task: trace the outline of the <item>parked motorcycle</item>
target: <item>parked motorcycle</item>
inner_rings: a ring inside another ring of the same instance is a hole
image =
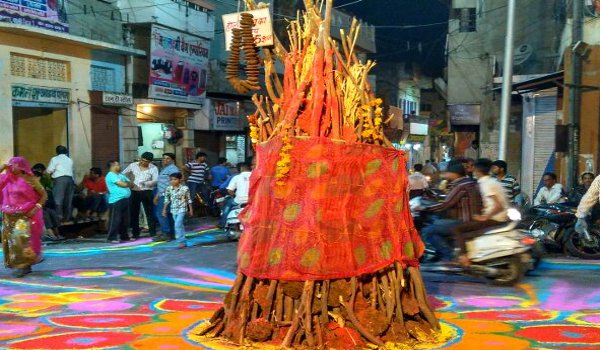
[[[585,234],[580,234],[575,231],[574,226],[577,220],[575,216],[576,208],[567,204],[544,204],[533,207],[529,209],[527,214],[528,218],[523,221],[520,227],[526,230],[531,237],[535,239],[543,245],[544,249],[549,251],[560,252],[584,259],[600,259],[600,228],[593,226]]]
[[[483,277],[489,280],[494,284],[500,286],[511,286],[517,284],[527,272],[534,269],[534,261],[531,254],[531,250],[536,241],[522,232],[517,227],[521,218],[520,212],[515,209],[509,209],[509,216],[511,221],[502,226],[488,229],[482,235],[467,242],[467,255],[470,261],[471,265],[467,267],[454,265],[423,266],[424,271],[463,274]],[[439,254],[433,247],[427,247],[421,261],[434,261],[439,260]],[[411,204],[411,210],[415,216],[421,206],[420,199],[412,199]]]

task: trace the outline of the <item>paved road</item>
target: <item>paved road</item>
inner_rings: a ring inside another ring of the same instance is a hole
[[[112,246],[93,241],[56,245],[46,248],[47,260],[35,268],[34,273],[21,280],[12,278],[7,270],[0,270],[0,349],[70,349],[103,348],[155,349],[164,348],[190,349],[197,348],[219,349],[223,347],[198,343],[191,330],[202,320],[210,316],[234,279],[236,243],[228,242],[219,230],[201,226],[192,228],[191,241],[194,246],[183,250],[175,250],[175,243],[154,243],[147,239],[133,243]],[[556,259],[546,262],[516,288],[493,287],[478,279],[425,273],[424,277],[433,301],[444,324],[444,332],[454,336],[455,340],[433,348],[456,349],[600,349],[600,264]]]

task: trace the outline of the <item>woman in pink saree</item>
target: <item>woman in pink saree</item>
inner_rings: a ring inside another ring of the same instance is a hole
[[[43,214],[42,207],[46,200],[47,195],[42,185],[32,174],[28,161],[22,157],[12,157],[7,164],[1,166],[0,174],[0,210],[3,214],[2,243],[5,266],[9,268],[16,268],[16,277],[22,277],[31,272],[31,266],[41,261],[41,237],[43,229]]]

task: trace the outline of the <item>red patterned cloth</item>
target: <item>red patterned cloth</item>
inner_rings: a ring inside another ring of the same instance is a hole
[[[338,144],[327,138],[293,138],[292,143],[290,172],[283,185],[276,184],[275,174],[282,141],[276,138],[257,147],[257,167],[252,173],[249,205],[241,215],[244,225],[244,232],[240,241],[238,255],[239,269],[246,275],[258,278],[285,280],[318,280],[344,278],[374,272],[396,261],[406,265],[416,265],[425,247],[414,227],[408,204],[407,177],[403,152],[390,148],[364,144]]]

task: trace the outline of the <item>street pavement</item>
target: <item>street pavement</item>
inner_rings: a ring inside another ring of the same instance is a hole
[[[194,329],[217,309],[235,277],[237,243],[228,241],[221,232],[207,223],[200,222],[189,228],[190,247],[178,250],[175,242],[155,243],[148,238],[130,243],[109,245],[100,240],[83,240],[44,247],[46,261],[35,267],[32,274],[22,279],[12,278],[8,270],[0,270],[0,349],[227,349],[228,345],[211,343],[194,335]],[[587,262],[576,260],[552,259],[544,262],[531,276],[527,276],[520,285],[511,288],[490,286],[485,280],[470,277],[423,273],[431,301],[442,321],[444,335],[454,338],[443,344],[423,347],[429,349],[552,349],[577,350],[600,349],[600,262]]]

